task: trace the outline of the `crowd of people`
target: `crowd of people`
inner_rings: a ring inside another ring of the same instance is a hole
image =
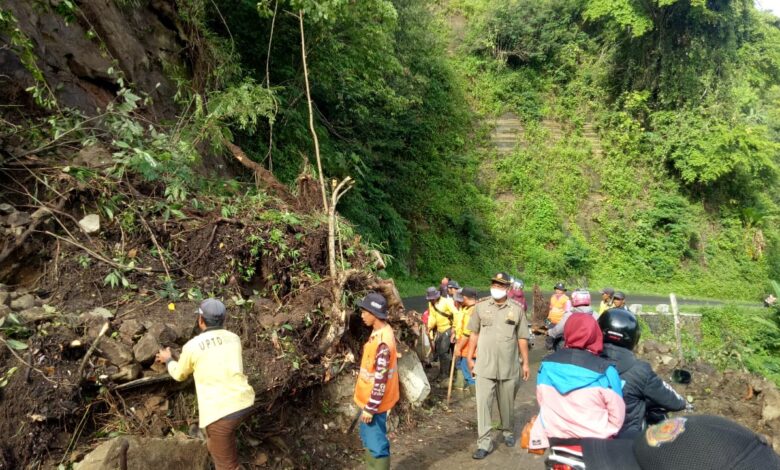
[[[545,324],[538,332],[547,335],[546,347],[551,351],[541,362],[537,376],[536,395],[539,411],[530,424],[524,446],[531,452],[540,453],[556,443],[581,442],[588,468],[640,469],[655,468],[779,468],[780,459],[762,437],[728,420],[710,416],[691,416],[666,420],[667,412],[693,410],[692,405],[654,372],[649,364],[638,359],[632,352],[640,338],[639,324],[633,313],[625,308],[626,295],[609,287],[602,289],[598,309],[592,308],[590,291],[579,289],[568,295],[566,287],[561,283],[555,285]],[[499,442],[509,447],[516,446],[514,403],[521,382],[530,378],[527,308],[522,281],[498,272],[491,280],[489,296],[480,299],[476,290],[445,276],[439,286],[429,287],[426,292],[428,307],[422,316],[423,338],[431,343],[431,362],[439,364],[435,384],[452,386],[454,370],[460,375],[457,387],[475,395],[477,420],[477,448],[471,457],[478,460],[486,458],[497,447],[494,431],[500,432]],[[368,468],[389,468],[389,443],[383,423],[370,438],[361,436],[367,451]],[[676,449],[672,452],[634,452],[639,449],[665,444],[686,433],[686,422],[688,431],[682,440],[692,442],[690,455]],[[717,453],[721,441],[731,449],[736,440],[748,451],[744,453],[724,452],[721,458],[714,459],[704,452]],[[377,361],[375,369],[367,371],[375,376],[374,390],[379,390],[378,382],[383,375]],[[498,410],[498,422],[491,416],[494,402]],[[701,465],[689,456],[701,455]],[[725,466],[711,467],[710,462],[717,462]]]
[[[667,411],[693,410],[691,405],[632,352],[641,335],[635,314],[624,308],[625,294],[604,287],[598,309],[593,310],[588,290],[576,290],[569,296],[564,285],[558,283],[550,300],[546,324],[543,328],[551,353],[542,360],[537,374],[536,395],[539,411],[522,435],[523,447],[538,454],[559,443],[580,442],[586,468],[611,470],[710,469],[780,469],[780,459],[762,437],[722,417],[686,415],[666,420]],[[455,370],[459,371],[461,390],[473,392],[477,417],[476,449],[473,459],[486,459],[497,445],[493,430],[500,432],[499,444],[515,447],[515,398],[522,382],[530,379],[529,332],[522,282],[502,272],[491,278],[490,295],[480,299],[476,290],[445,277],[440,286],[427,289],[428,310],[424,315],[422,338],[429,338],[433,345],[432,362],[438,363],[439,386],[450,382]],[[207,432],[207,445],[217,470],[240,469],[236,441],[236,428],[252,411],[255,394],[244,373],[240,338],[224,328],[227,310],[219,299],[203,300],[196,313],[200,333],[185,344],[177,361],[168,348],[159,350],[156,361],[165,364],[170,375],[178,382],[194,375],[201,426]],[[390,449],[386,418],[401,396],[395,335],[388,319],[388,302],[382,294],[371,292],[357,304],[362,322],[372,330],[363,348],[353,399],[358,409],[354,424],[359,422],[367,469],[390,469]],[[499,414],[497,423],[491,416],[494,402]]]

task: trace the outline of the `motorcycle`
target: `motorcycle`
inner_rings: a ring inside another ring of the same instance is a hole
[[[545,462],[545,470],[586,470],[586,466],[582,447],[579,439],[559,439],[551,438],[549,452]],[[657,407],[653,407],[646,410],[645,420],[648,425],[656,424],[669,418],[669,411],[665,409]],[[689,412],[693,411],[693,407],[690,404],[685,411]]]
[[[549,453],[545,461],[545,470],[586,470],[582,447],[577,439],[560,439],[562,440],[551,439]]]

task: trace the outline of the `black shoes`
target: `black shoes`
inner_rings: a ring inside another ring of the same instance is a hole
[[[478,449],[472,456],[473,459],[478,460],[484,459],[484,458],[488,456],[490,452],[486,450],[482,449]]]
[[[515,438],[512,436],[508,436],[504,438],[504,441],[507,447],[514,447],[516,442]]]

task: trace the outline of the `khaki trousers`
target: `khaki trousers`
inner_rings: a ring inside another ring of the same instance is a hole
[[[214,422],[206,427],[207,441],[207,447],[215,465],[216,470],[234,470],[239,469],[239,462],[236,438],[236,430],[242,421],[242,418],[232,419],[223,419]]]
[[[516,379],[498,380],[485,378],[477,375],[476,380],[476,397],[478,428],[478,448],[488,451],[492,451],[493,444],[491,435],[492,427],[492,421],[491,416],[493,400],[497,402],[500,418],[500,429],[504,437],[514,436],[514,400]]]

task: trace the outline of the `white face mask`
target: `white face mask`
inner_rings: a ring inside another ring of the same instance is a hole
[[[504,289],[491,287],[490,291],[492,298],[496,300],[500,300],[506,297],[507,293],[508,292]]]

